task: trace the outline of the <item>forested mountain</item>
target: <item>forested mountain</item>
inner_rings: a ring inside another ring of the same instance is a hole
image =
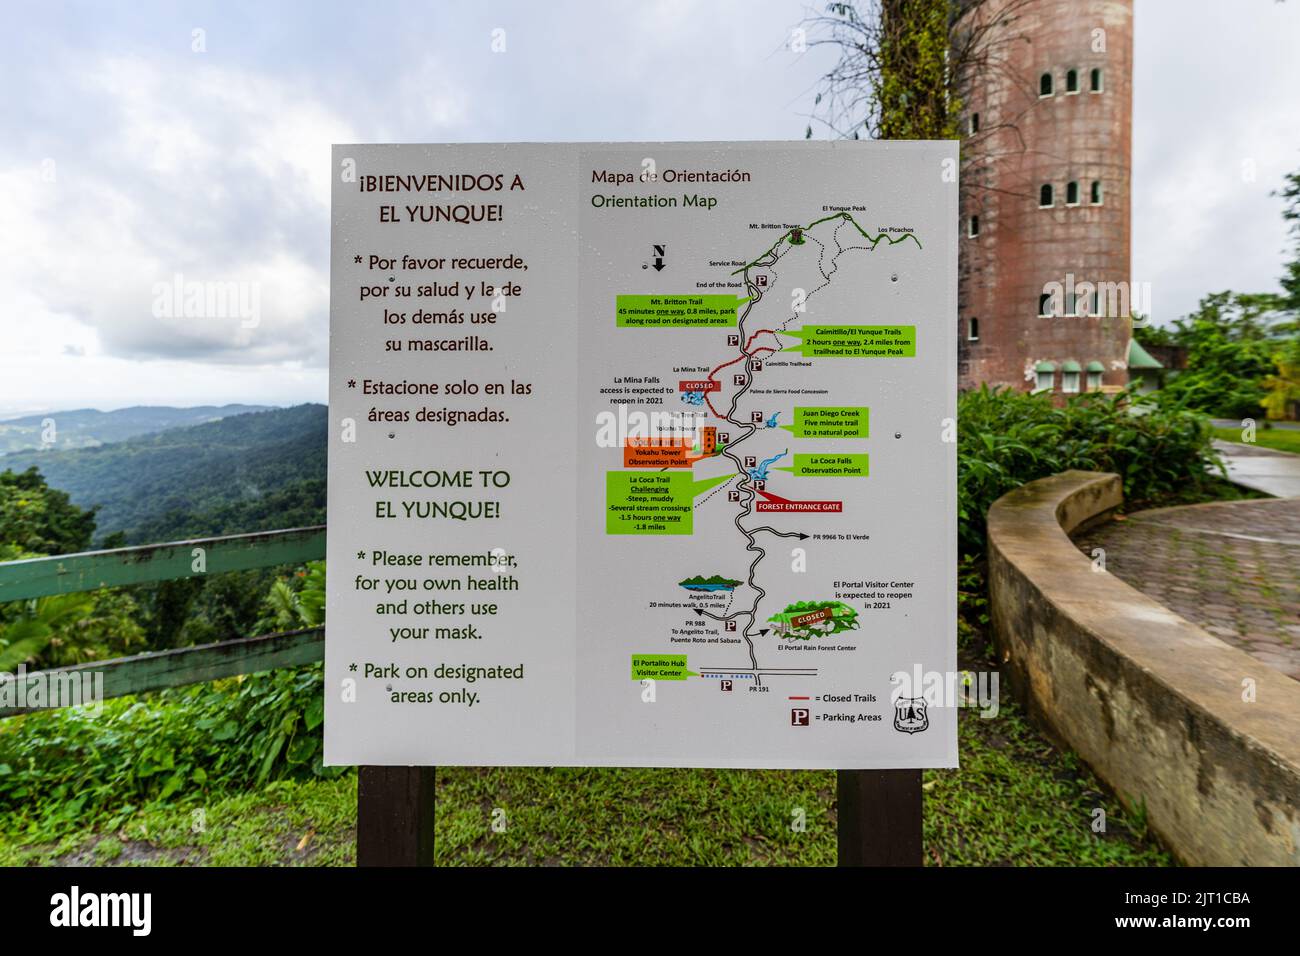
[[[90,447],[169,429],[201,424],[236,415],[266,410],[265,406],[229,404],[222,406],[200,406],[184,408],[165,406],[135,406],[105,412],[94,409],[81,409],[53,412],[0,420],[0,455],[11,452],[41,449],[51,443],[50,450]],[[52,433],[46,424],[53,421]],[[0,471],[6,466],[0,462]]]
[[[96,541],[120,530],[128,543],[146,543],[182,537],[270,529],[323,522],[326,463],[326,406],[313,404],[232,416],[200,425],[163,431],[93,448],[14,453],[0,457],[0,470],[38,467],[50,486],[68,492],[73,503],[85,508],[96,507]]]

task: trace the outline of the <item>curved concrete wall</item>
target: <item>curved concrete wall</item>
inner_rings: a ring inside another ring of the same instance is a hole
[[[995,502],[988,515],[990,598],[994,634],[1012,682],[1035,715],[1132,806],[1145,805],[1149,825],[1181,860],[1194,865],[1300,865],[1300,684],[1226,644],[1092,564],[1069,540],[1068,532],[1105,517],[1122,503],[1122,485],[1117,475],[1074,471],[1029,483]]]

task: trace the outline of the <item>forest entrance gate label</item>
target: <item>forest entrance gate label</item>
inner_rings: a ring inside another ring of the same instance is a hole
[[[956,493],[955,470],[957,184],[955,143],[824,143],[336,145],[333,157],[325,753],[330,764],[890,768],[956,766]]]

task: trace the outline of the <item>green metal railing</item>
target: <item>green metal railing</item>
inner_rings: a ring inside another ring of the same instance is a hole
[[[305,562],[325,558],[325,526],[191,540],[0,563],[0,604],[54,595]],[[104,699],[323,660],[324,628],[314,628],[156,652],[21,675],[15,680],[33,683],[88,673],[102,674]],[[0,707],[0,717],[25,712],[21,707]]]

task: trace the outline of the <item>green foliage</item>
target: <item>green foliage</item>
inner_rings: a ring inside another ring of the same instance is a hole
[[[983,650],[990,621],[988,602],[988,591],[983,560],[979,555],[964,554],[959,556],[957,571],[958,599],[958,646],[962,651],[977,652]]]
[[[981,19],[976,12],[982,0],[836,0],[827,3],[824,14],[807,20],[821,38],[813,42],[838,48],[839,59],[822,78],[822,88],[813,102],[824,122],[840,135],[852,138],[939,140],[960,138],[959,121],[963,100],[987,55],[984,40],[989,30],[1003,28],[1010,19]],[[810,124],[805,136],[813,135]]]
[[[1284,199],[1283,216],[1294,244],[1281,281],[1283,294],[1242,294],[1225,291],[1205,296],[1194,313],[1175,322],[1171,330],[1134,329],[1142,344],[1174,344],[1188,349],[1188,369],[1169,378],[1161,400],[1227,418],[1255,418],[1263,411],[1272,419],[1292,417],[1300,400],[1300,183],[1299,171],[1289,174],[1279,195]]]
[[[124,817],[143,805],[202,798],[211,793],[259,787],[271,780],[332,774],[321,763],[322,665],[309,665],[165,691],[146,697],[117,699],[102,704],[100,712],[84,707],[34,713],[0,722],[0,808],[13,825],[15,818],[43,831],[56,833],[97,818]]]
[[[21,665],[31,665],[45,651],[58,628],[88,612],[91,604],[89,595],[81,594],[52,595],[24,603],[18,614],[10,612],[9,619],[0,626],[0,672],[12,673]]]
[[[1148,318],[1135,311],[1132,315],[1132,335],[1142,346],[1157,346],[1162,347],[1177,346],[1178,342],[1172,329],[1162,326],[1157,326],[1150,324]]]
[[[326,484],[324,477],[312,477],[293,481],[257,497],[222,503],[197,513],[181,508],[172,508],[143,518],[133,530],[134,539],[141,543],[158,542],[235,533],[248,533],[325,524]],[[320,470],[323,475],[324,463],[320,461]],[[286,467],[296,467],[286,462]]]
[[[272,568],[214,575],[198,576],[144,585],[131,589],[142,609],[141,617],[150,649],[183,647],[229,640],[250,636],[262,614],[264,596],[277,578]]]
[[[105,443],[121,441],[142,434],[207,422],[218,418],[265,410],[265,406],[233,405],[179,408],[166,406],[134,406],[105,412],[94,409],[78,409],[32,415],[0,421],[0,454],[49,447],[60,449],[97,446]],[[52,420],[55,426],[52,435],[47,426]]]
[[[903,3],[882,3],[881,29],[879,51],[880,71],[872,77],[872,92],[879,109],[879,135],[881,139],[954,139],[959,137],[956,119],[962,106],[950,88],[949,58],[951,47],[949,29],[951,9],[949,0],[908,0]]]
[[[1289,260],[1285,266],[1285,273],[1281,280],[1281,284],[1284,290],[1286,307],[1291,313],[1300,313],[1300,170],[1287,175],[1284,180],[1285,186],[1277,193],[1284,201],[1283,218],[1287,225],[1288,235],[1292,238],[1293,244]]]
[[[325,561],[310,561],[305,570],[300,570],[290,579],[279,579],[272,586],[263,603],[267,613],[256,623],[254,633],[269,633],[322,626],[324,619],[325,597]]]
[[[138,609],[130,594],[101,590],[0,604],[0,672],[12,672],[21,665],[34,669],[63,666],[112,657],[142,649],[143,633],[137,621]],[[0,472],[0,560],[7,561],[73,552],[87,548],[95,526],[95,515],[70,503],[68,494],[50,487],[35,467],[20,473]]]
[[[0,543],[9,544],[32,554],[54,555],[79,552],[88,548],[96,525],[95,510],[84,510],[72,504],[68,492],[51,488],[36,467],[32,466],[21,472],[10,469],[0,472]]]
[[[1063,408],[1054,406],[1048,397],[982,387],[959,397],[958,476],[959,544],[963,554],[980,554],[985,544],[985,516],[990,505],[1002,495],[1028,481],[1071,469],[1117,472],[1121,476],[1127,501],[1152,501],[1164,495],[1207,487],[1212,479],[1205,466],[1219,462],[1211,444],[1211,425],[1204,416],[1177,408],[1165,408],[1128,393],[1113,396],[1092,392],[1072,397]]]
[[[321,774],[323,699],[319,666],[271,672],[106,703],[98,715],[85,707],[38,713],[0,722],[0,809],[40,827],[67,827],[82,817],[127,812],[134,806],[167,803],[220,790],[256,787],[270,780]],[[241,522],[273,527],[324,521],[324,408],[308,407],[246,416],[83,451],[42,453],[39,461],[98,495],[160,538],[184,536],[163,534],[178,502],[210,509],[175,521],[171,528],[197,534],[257,530]],[[319,624],[324,614],[324,565],[320,561],[281,582],[270,569],[200,577],[128,589],[62,595],[0,605],[0,670],[11,671],[21,663],[39,669],[127,655],[145,649],[188,645]],[[0,474],[0,560],[88,549],[95,526],[95,513],[81,510],[34,469]],[[265,487],[294,474],[305,476],[265,495]],[[116,531],[105,542],[121,547],[126,536]]]
[[[320,664],[263,673],[106,702],[100,714],[89,708],[69,708],[0,721],[0,811],[21,815],[34,826],[55,831],[83,816],[130,813],[135,807],[260,786],[270,780],[326,774],[322,761],[323,684]],[[325,562],[313,562],[290,578],[276,581],[262,602],[264,612],[255,633],[319,626],[324,619]],[[71,620],[85,619],[103,597],[102,592],[39,599],[15,626],[34,617],[41,625],[22,624],[18,640],[0,653],[0,670],[7,656],[27,653],[34,641],[55,634]],[[104,623],[105,632],[141,639],[139,627],[129,620]],[[108,603],[110,609],[125,614],[133,605]]]
[[[1274,356],[1280,347],[1279,330],[1286,328],[1277,322],[1280,303],[1276,296],[1240,294],[1226,291],[1205,296],[1194,314],[1177,321],[1166,335],[1173,343],[1188,349],[1187,369],[1168,379],[1159,399],[1165,404],[1202,411],[1219,417],[1242,418],[1259,416],[1268,391],[1266,380],[1275,370]],[[1139,340],[1144,342],[1151,333],[1142,332]]]
[[[13,672],[20,664],[32,669],[47,669],[124,656],[144,649],[144,633],[138,622],[138,607],[129,594],[107,590],[41,597],[0,607],[0,672]]]
[[[289,526],[280,522],[323,515],[326,450],[326,408],[320,404],[235,416],[196,426],[169,430],[95,448],[17,453],[4,458],[16,468],[38,463],[50,484],[69,493],[72,501],[84,506],[99,505],[98,524],[102,532],[124,531],[132,543],[147,543],[195,534],[212,534]],[[272,497],[278,491],[288,492],[287,496]]]
[[[1266,395],[1262,401],[1269,419],[1281,419],[1293,417],[1293,409],[1300,404],[1300,335],[1298,335],[1274,353],[1273,360],[1277,369],[1276,373],[1265,378],[1262,384],[1266,390]]]

